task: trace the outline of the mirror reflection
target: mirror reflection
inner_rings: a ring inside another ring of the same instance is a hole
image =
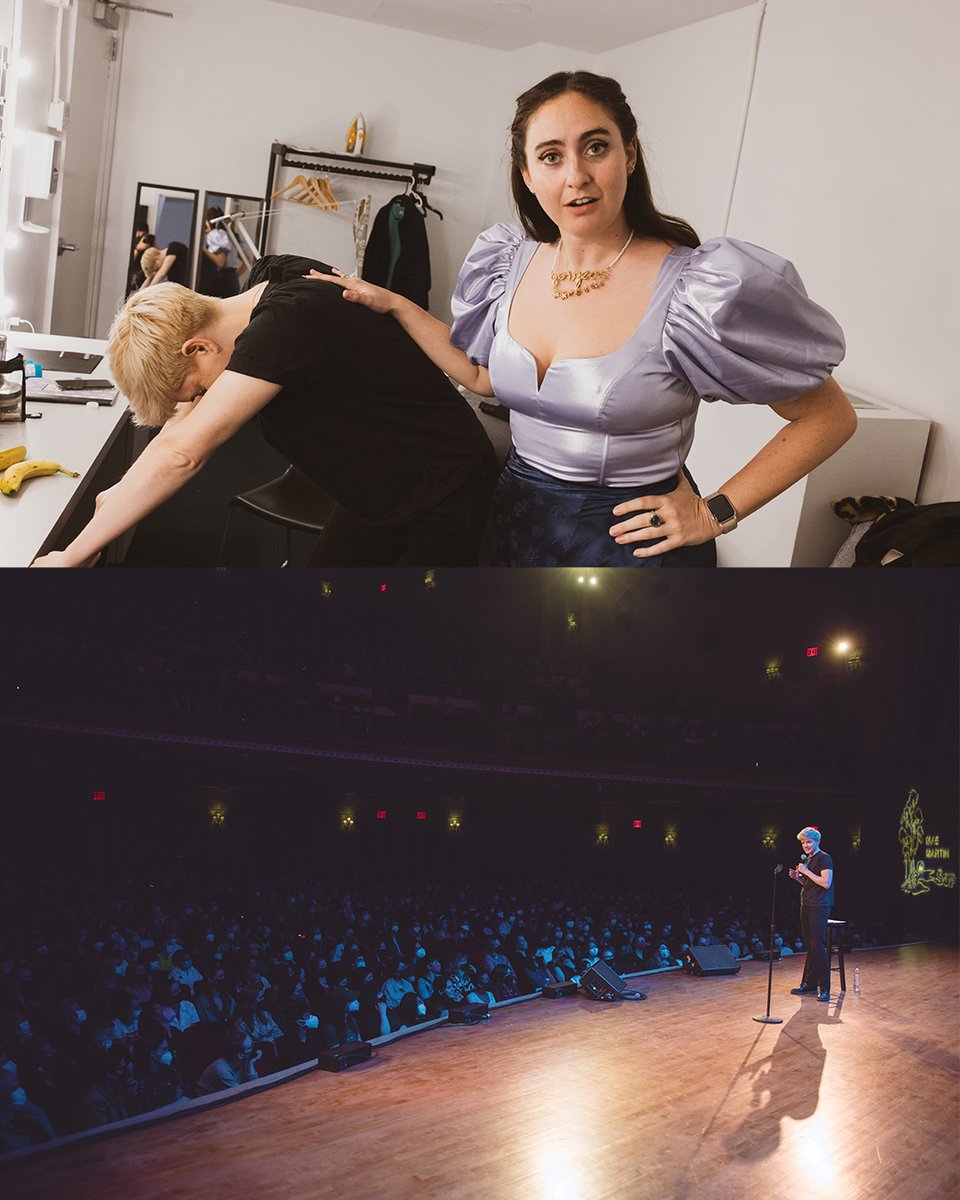
[[[148,276],[150,284],[168,281],[193,286],[193,248],[199,198],[199,190],[178,188],[158,184],[138,183],[127,275],[126,295],[146,285]],[[147,255],[146,265],[143,258],[145,251],[155,249],[161,253]]]
[[[203,227],[196,258],[195,290],[206,295],[225,297],[237,294],[247,273],[257,258],[264,206],[262,198],[206,191],[203,200]]]

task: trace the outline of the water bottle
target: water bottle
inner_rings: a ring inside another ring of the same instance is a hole
[[[854,992],[857,996],[861,993],[860,972],[860,968],[856,966],[854,973]]]

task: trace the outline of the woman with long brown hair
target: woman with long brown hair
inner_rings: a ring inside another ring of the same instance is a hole
[[[510,410],[513,446],[497,487],[483,553],[483,565],[714,566],[715,540],[832,455],[855,429],[855,413],[830,373],[843,356],[843,335],[833,317],[809,299],[792,264],[766,250],[728,237],[702,242],[687,222],[657,211],[639,145],[636,120],[617,81],[578,70],[553,74],[520,96],[511,133],[511,181],[521,225],[498,224],[479,236],[463,265],[454,296],[452,329],[401,297],[354,278],[338,275],[346,299],[394,316],[429,356],[458,383],[481,395],[494,395]],[[744,467],[703,499],[685,467],[700,399],[770,405],[787,423]]]

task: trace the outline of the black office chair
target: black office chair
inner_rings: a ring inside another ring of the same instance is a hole
[[[333,499],[311,480],[291,465],[282,475],[264,484],[233,496],[229,503],[229,511],[218,558],[218,566],[222,564],[230,530],[234,509],[241,508],[257,516],[280,525],[286,529],[286,558],[283,567],[289,562],[291,553],[291,530],[296,529],[317,535],[322,533],[326,519],[336,504]]]

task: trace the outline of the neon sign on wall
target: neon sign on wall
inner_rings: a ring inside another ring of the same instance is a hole
[[[924,831],[922,811],[919,806],[919,793],[915,788],[911,788],[900,818],[899,839],[904,859],[904,878],[900,886],[907,895],[918,895],[929,891],[932,886],[952,888],[957,886],[957,874],[943,869],[940,865],[930,866],[938,860],[948,859],[952,856],[949,848],[941,846],[938,834],[927,835]]]

